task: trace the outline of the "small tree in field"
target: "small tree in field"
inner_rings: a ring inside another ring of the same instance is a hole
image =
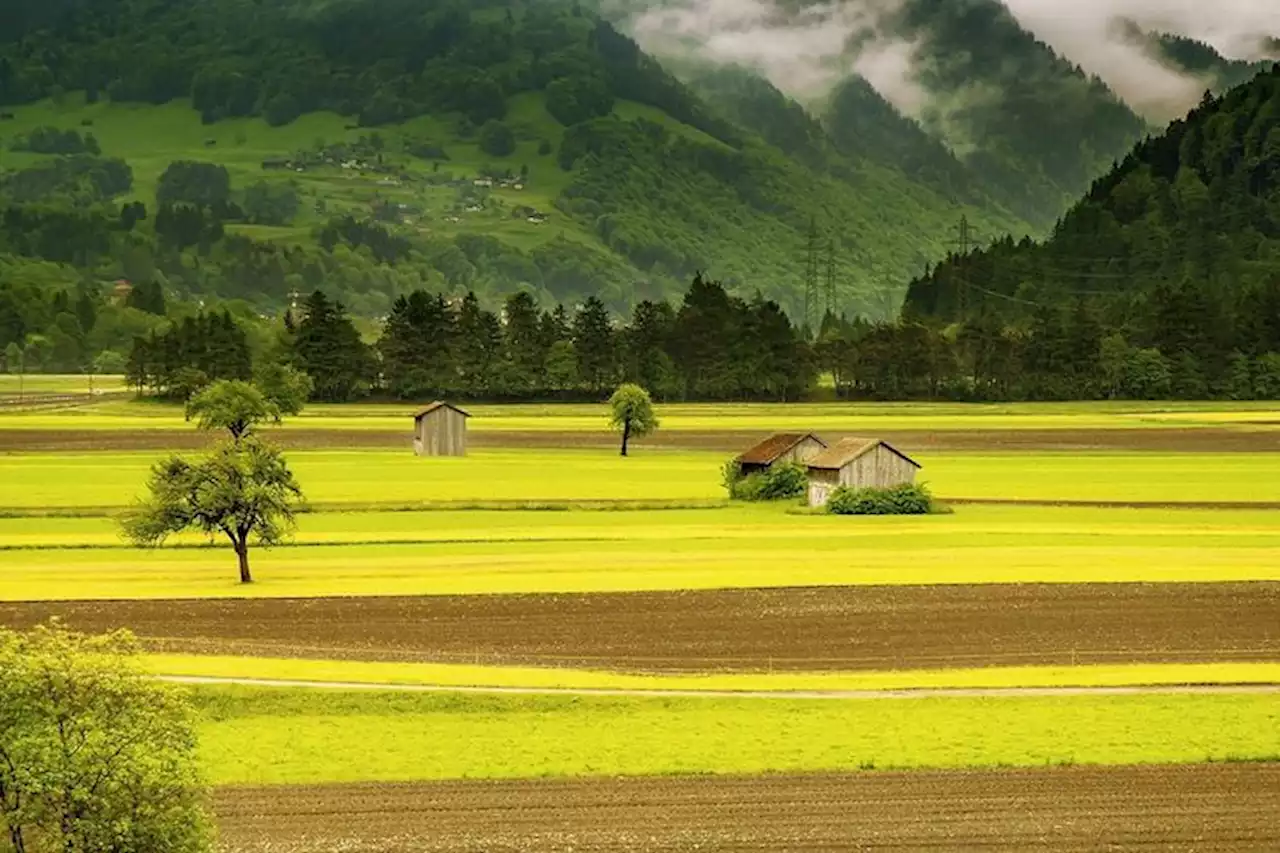
[[[266,547],[281,542],[294,526],[296,505],[303,495],[281,452],[249,435],[235,441],[222,444],[208,459],[194,462],[175,456],[154,465],[149,483],[149,497],[124,516],[121,524],[126,538],[143,547],[156,547],[172,534],[195,529],[212,536],[221,533],[230,540],[238,558],[241,583],[252,583],[248,554],[251,537]]]
[[[237,380],[220,380],[208,386],[190,398],[185,411],[187,420],[195,419],[199,428],[205,430],[227,430],[233,439],[237,441],[246,436],[255,425],[268,421],[279,422],[282,414],[277,404],[267,399],[261,390],[249,383]]]
[[[257,424],[269,421],[279,423],[283,415],[292,415],[300,412],[314,386],[309,376],[285,365],[270,365],[259,369],[253,383],[236,380],[220,380],[209,385],[190,398],[186,406],[186,420],[196,419],[199,428],[206,430],[228,430],[234,440],[243,439]]]
[[[621,432],[621,456],[627,456],[629,439],[647,436],[655,431],[659,425],[649,393],[643,388],[634,384],[623,384],[612,395],[609,402],[611,410],[611,427]]]
[[[0,846],[14,853],[203,853],[211,849],[211,825],[204,811],[204,796],[197,771],[196,743],[190,707],[177,689],[148,678],[137,664],[138,646],[127,632],[92,638],[63,630],[56,624],[23,634],[0,629]]]

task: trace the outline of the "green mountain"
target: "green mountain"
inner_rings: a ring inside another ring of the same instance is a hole
[[[1086,310],[1138,346],[1154,347],[1171,360],[1190,354],[1191,373],[1222,382],[1233,352],[1257,355],[1280,351],[1280,64],[1220,97],[1209,96],[1183,120],[1173,122],[1164,133],[1141,142],[1120,165],[1098,180],[1044,242],[1003,240],[965,257],[954,256],[909,287],[907,314],[982,325],[997,318],[1014,325],[1062,311]]]
[[[986,233],[1025,230],[1025,223],[980,192],[953,192],[903,163],[843,141],[770,86],[761,86],[748,111],[711,103],[577,3],[425,0],[209,0],[194,4],[157,0],[14,0],[0,15],[0,204],[5,207],[0,243],[11,282],[25,264],[54,264],[40,278],[63,282],[124,280],[178,297],[242,299],[263,310],[280,307],[292,293],[325,286],[366,317],[385,314],[396,297],[419,287],[458,296],[472,290],[493,305],[514,288],[528,288],[545,302],[576,302],[595,294],[616,310],[683,291],[694,271],[705,270],[736,290],[776,299],[795,316],[803,314],[807,245],[816,238],[833,270],[839,311],[890,316],[909,277],[945,253],[954,223],[966,215]],[[760,116],[787,115],[812,142],[816,157],[776,138]]]

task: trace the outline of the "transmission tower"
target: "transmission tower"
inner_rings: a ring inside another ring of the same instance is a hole
[[[957,287],[960,319],[968,315],[968,265],[969,255],[974,246],[975,236],[966,215],[962,215],[958,227],[958,236],[954,243],[959,252],[955,262],[954,267],[958,274]]]
[[[826,315],[836,316],[837,303],[836,292],[836,258],[834,240],[828,239],[826,255],[825,285],[824,290],[825,303],[824,308],[824,319]]]
[[[815,323],[814,314],[820,309],[819,271],[819,258],[820,250],[815,218],[811,217],[806,250],[805,285],[805,298],[804,311],[805,323],[811,332],[816,334],[821,317]]]

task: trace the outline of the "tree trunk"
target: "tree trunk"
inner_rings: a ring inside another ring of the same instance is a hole
[[[622,436],[621,451],[621,456],[626,457],[628,454],[628,444],[631,428],[630,420],[629,419],[624,422],[624,427]]]
[[[248,548],[247,539],[236,543],[235,549],[238,559],[239,564],[240,582],[244,584],[252,583],[252,579],[248,557]]]
[[[25,841],[22,826],[11,826],[9,832],[11,846],[13,847],[14,853],[26,853]]]

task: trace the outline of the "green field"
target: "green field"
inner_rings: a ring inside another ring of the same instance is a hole
[[[123,376],[109,375],[96,375],[92,377],[81,374],[27,374],[23,376],[10,373],[0,373],[0,398],[12,396],[16,397],[20,392],[27,395],[70,394],[88,394],[91,390],[95,392],[119,392],[127,390]],[[2,413],[0,413],[0,422],[6,422]]]
[[[482,450],[460,459],[420,459],[405,451],[298,451],[289,457],[310,503],[318,508],[408,508],[448,503],[637,501],[708,502],[723,500],[719,469],[728,455],[703,452],[640,451],[625,460],[608,451],[536,450]],[[1252,454],[1032,454],[949,454],[921,455],[921,477],[940,498],[1165,502],[1280,502],[1280,453]],[[124,507],[143,492],[149,468],[163,453],[0,454],[0,511]]]
[[[549,667],[346,661],[206,655],[151,654],[144,661],[149,672],[166,676],[327,683],[476,688],[508,688],[562,690],[750,692],[871,691],[933,689],[974,689],[1268,684],[1280,683],[1280,663],[1138,664],[1072,666],[1019,666],[874,672],[728,673],[677,675],[642,674]]]
[[[315,515],[302,518],[301,540],[312,544],[255,551],[255,584],[246,588],[234,582],[234,557],[227,548],[167,548],[149,552],[120,547],[32,548],[59,541],[112,546],[109,521],[91,519],[7,519],[0,528],[0,545],[18,546],[5,552],[0,600],[349,595],[421,595],[475,593],[571,592],[823,585],[1048,582],[1192,582],[1280,580],[1280,528],[1273,513],[1256,511],[1049,509],[1034,507],[960,507],[953,515],[858,519],[788,514],[784,507],[735,507],[730,509],[597,512],[449,512]],[[319,544],[331,536],[356,544]]]
[[[510,449],[476,448],[466,459],[417,459],[407,450],[295,450],[287,454],[311,503],[290,545],[253,551],[254,585],[236,584],[234,556],[221,542],[187,534],[152,552],[122,542],[114,516],[140,494],[157,452],[4,453],[5,430],[80,431],[109,441],[129,430],[191,430],[176,406],[118,400],[72,410],[0,414],[0,601],[605,592],[767,587],[925,584],[1280,581],[1280,476],[1279,452],[919,452],[924,478],[952,511],[921,517],[839,518],[809,513],[798,504],[729,505],[719,482],[726,453],[639,446],[627,460],[611,450],[520,448],[520,433],[563,433],[566,445],[605,431],[602,405],[472,406],[474,431],[504,433]],[[217,784],[774,771],[1275,759],[1280,756],[1280,702],[1275,694],[920,698],[840,701],[785,698],[540,696],[201,687],[200,738],[208,775]],[[255,658],[156,654],[144,664],[158,674],[455,687],[750,691],[1278,683],[1277,662],[985,668],[930,671],[653,675],[551,668]],[[1093,430],[1225,429],[1280,437],[1276,405],[1064,404],[1001,406],[805,404],[662,406],[663,431],[676,434],[801,429],[824,432],[1072,430],[1086,445]],[[401,430],[408,445],[410,405],[313,406],[281,430]],[[1182,508],[970,504],[963,499],[1181,504]],[[74,378],[55,378],[47,390],[75,392]],[[1252,509],[1215,509],[1214,504],[1258,504]]]
[[[1111,764],[1263,759],[1280,756],[1280,704],[1271,696],[1138,696],[1023,698],[944,698],[832,702],[706,699],[505,697],[205,688],[197,693],[202,710],[201,745],[208,776],[218,785],[475,778],[696,773],[745,773],[883,768]]]
[[[1068,430],[1217,427],[1273,431],[1280,439],[1280,412],[1275,403],[1114,403],[1012,404],[927,404],[823,403],[797,404],[663,404],[658,407],[663,431],[751,431],[788,430],[874,433],[879,430],[1000,430],[1045,429]],[[0,429],[190,429],[179,406],[150,402],[119,401],[74,410],[51,413],[0,414]],[[477,431],[601,432],[607,428],[607,412],[604,404],[539,404],[493,405],[467,405],[473,417],[468,426]],[[416,404],[313,405],[280,429],[366,429],[410,431]]]

